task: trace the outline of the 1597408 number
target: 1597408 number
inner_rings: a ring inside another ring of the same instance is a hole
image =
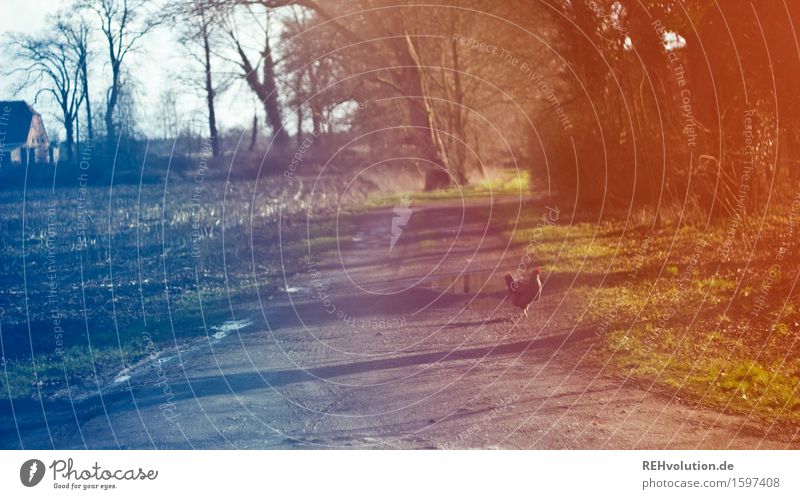
[[[780,479],[776,477],[776,478],[743,477],[739,477],[736,482],[736,486],[741,488],[754,487],[780,487]]]

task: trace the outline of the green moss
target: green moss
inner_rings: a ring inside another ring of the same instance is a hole
[[[527,196],[531,195],[530,186],[530,176],[528,170],[518,171],[498,171],[493,173],[491,178],[483,181],[467,185],[424,192],[415,192],[408,194],[412,202],[425,202],[446,201],[450,202],[464,198],[482,198],[492,196]],[[401,194],[392,194],[394,195],[376,196],[372,197],[364,203],[364,207],[382,207],[391,206],[401,201]]]
[[[772,418],[778,415],[783,419],[800,421],[800,361],[785,363],[779,360],[769,364],[749,358],[750,352],[744,345],[729,337],[716,331],[705,333],[692,332],[670,329],[656,335],[646,327],[638,326],[627,330],[616,330],[606,335],[597,360],[608,361],[623,374],[648,380],[656,384],[679,390],[684,396],[718,408],[753,414],[757,417]]]

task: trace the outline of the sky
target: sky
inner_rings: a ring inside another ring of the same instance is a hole
[[[132,54],[126,64],[134,70],[139,92],[138,107],[140,132],[158,122],[158,101],[165,88],[172,86],[178,95],[182,114],[188,119],[203,121],[205,117],[202,97],[175,83],[177,73],[188,66],[185,53],[176,43],[167,26],[150,33],[139,53]],[[72,3],[67,0],[0,0],[0,44],[5,43],[10,33],[17,32],[32,34],[47,28],[47,16]],[[248,91],[240,86],[235,86],[218,98],[217,106],[218,123],[222,129],[237,126],[249,126],[252,119],[253,101]],[[13,93],[18,77],[4,75],[0,81],[0,100],[21,99],[28,100],[44,117],[50,137],[58,133],[63,140],[63,132],[57,122],[56,109],[46,97],[40,96],[37,102],[33,104],[34,90],[25,91],[17,95]],[[99,39],[94,39],[95,63],[94,72],[108,73],[108,65],[104,63]],[[94,74],[93,102],[102,98],[102,88],[106,83]],[[9,56],[0,50],[0,64],[7,68]]]

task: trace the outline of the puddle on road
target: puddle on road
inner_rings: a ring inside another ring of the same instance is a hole
[[[228,321],[224,322],[221,326],[214,326],[209,329],[213,330],[218,331],[212,335],[214,338],[219,340],[224,338],[232,332],[237,331],[253,324],[252,320],[246,319],[240,320]]]

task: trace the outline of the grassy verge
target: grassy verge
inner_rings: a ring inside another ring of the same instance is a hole
[[[527,213],[518,231],[501,225],[507,236],[522,244],[532,244],[551,283],[551,292],[567,294],[566,321],[596,330],[601,342],[592,359],[610,372],[664,389],[673,394],[724,410],[748,414],[766,421],[785,420],[800,422],[800,313],[792,281],[800,270],[797,249],[787,237],[796,222],[779,209],[764,219],[741,227],[731,236],[730,223],[722,222],[707,226],[666,223],[655,229],[646,223],[627,223],[614,219],[597,223],[577,223],[535,228],[540,213]]]
[[[526,197],[530,195],[529,171],[497,170],[492,173],[491,177],[483,181],[464,186],[454,187],[425,192],[414,192],[408,193],[408,199],[413,203],[427,203],[444,202],[451,203],[455,201],[486,198],[492,196],[496,197],[503,196],[519,196]],[[364,204],[365,208],[392,206],[404,200],[401,194],[395,194],[384,196],[376,196],[368,199]]]

